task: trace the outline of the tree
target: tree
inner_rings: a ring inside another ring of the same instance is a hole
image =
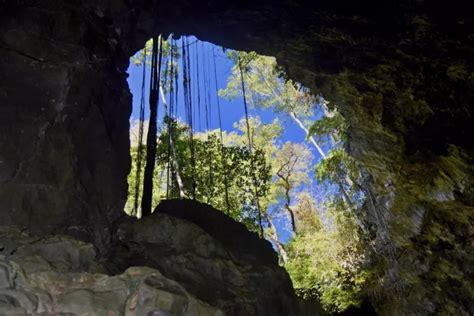
[[[227,144],[222,144],[216,130],[195,135],[194,142],[194,153],[195,169],[191,164],[191,153],[188,126],[175,120],[165,117],[165,123],[159,131],[155,179],[155,188],[159,188],[154,196],[154,201],[166,198],[191,198],[193,182],[196,184],[195,199],[207,203],[218,209],[225,210],[229,209],[229,215],[235,219],[246,224],[250,230],[257,230],[257,210],[254,204],[254,196],[255,192],[261,197],[267,196],[270,182],[270,165],[266,163],[265,151],[256,148],[251,152],[241,139],[245,136],[234,133],[224,136]],[[253,188],[252,172],[255,172],[258,181],[256,191]],[[133,172],[129,177],[129,187],[134,183]],[[171,125],[172,137],[168,135],[168,119]],[[132,159],[136,158],[136,148],[132,148]],[[175,154],[171,152],[170,141],[174,144]],[[226,159],[226,171],[223,167],[222,159]],[[252,158],[254,165],[254,170],[249,167]],[[230,198],[225,197],[226,186]],[[227,199],[230,205],[227,209]]]
[[[319,299],[324,309],[330,312],[340,312],[352,306],[358,306],[361,302],[362,285],[370,278],[370,272],[364,268],[365,256],[364,250],[361,245],[356,223],[352,214],[337,209],[342,206],[333,203],[329,203],[324,206],[328,208],[336,227],[332,230],[320,225],[320,220],[314,217],[315,213],[307,213],[300,218],[302,230],[292,239],[287,248],[289,256],[285,266],[289,273],[296,291],[298,295],[306,299],[315,298]]]
[[[289,272],[298,293],[303,297],[318,297],[328,311],[341,311],[352,305],[358,305],[362,285],[370,275],[364,268],[365,251],[360,238],[355,210],[363,198],[353,180],[359,178],[357,165],[344,150],[345,131],[347,127],[343,118],[321,98],[312,96],[304,87],[287,79],[273,58],[260,56],[254,53],[229,53],[235,63],[226,90],[219,91],[221,95],[232,99],[242,95],[240,66],[243,71],[247,87],[246,96],[251,106],[274,110],[280,118],[266,125],[257,117],[250,117],[247,124],[245,118],[234,124],[234,132],[210,131],[193,134],[193,151],[191,151],[189,126],[177,120],[165,116],[165,123],[157,135],[158,143],[157,166],[154,202],[164,198],[195,198],[226,212],[234,219],[243,223],[251,230],[258,231],[260,214],[265,225],[264,237],[270,241],[278,253],[282,263]],[[308,144],[280,141],[282,119],[291,121],[305,133]],[[318,187],[323,184],[337,187],[338,191],[317,202],[314,196],[313,180],[308,173],[314,169]],[[292,239],[286,243],[282,241],[282,217],[286,219]],[[165,93],[172,93],[174,76],[168,75],[166,81],[169,86],[168,91],[160,91],[167,116]],[[174,46],[170,46],[166,64],[170,69],[177,57],[173,55]],[[330,214],[330,220],[321,221],[323,211]],[[313,152],[321,157],[315,166]],[[254,146],[249,149],[249,138]]]
[[[285,77],[283,70],[278,67],[275,58],[258,55],[254,52],[247,53],[231,51],[228,55],[235,64],[229,77],[227,87],[220,91],[220,95],[231,99],[241,96],[243,92],[239,85],[241,78],[240,67],[243,67],[244,78],[248,87],[246,96],[252,106],[269,109],[289,119],[304,132],[310,144],[314,147],[321,157],[322,162],[329,156],[324,150],[324,144],[331,140],[329,147],[341,147],[340,141],[342,140],[346,127],[343,118],[334,111],[329,110],[326,101],[319,97],[312,96],[307,89]],[[335,182],[340,191],[342,198],[349,208],[355,208],[350,191],[355,180],[347,176]],[[333,128],[323,129],[318,127],[329,123],[333,123]],[[320,138],[317,142],[315,135]],[[317,116],[321,117],[316,121]]]
[[[323,158],[325,154],[322,148],[311,136],[305,122],[307,120],[313,121],[316,113],[316,105],[318,105],[321,99],[310,94],[306,89],[290,80],[285,80],[283,71],[277,66],[275,58],[258,55],[253,52],[248,53],[231,51],[228,55],[235,63],[230,76],[228,80],[227,87],[219,92],[221,96],[232,99],[243,95],[239,84],[241,79],[239,64],[239,59],[243,69],[245,83],[249,88],[246,92],[247,99],[251,101],[252,106],[272,109],[274,112],[291,119],[297,126],[303,130]]]
[[[278,119],[268,124],[263,124],[258,117],[251,117],[249,121],[250,128],[254,145],[259,148],[262,148],[266,156],[266,160],[271,162],[271,170],[272,178],[267,195],[261,197],[262,214],[267,225],[265,232],[265,237],[271,241],[283,262],[285,262],[288,255],[284,244],[280,241],[278,230],[275,224],[274,217],[286,216],[291,223],[292,231],[296,233],[296,228],[293,202],[297,200],[297,196],[303,188],[304,185],[308,185],[312,182],[308,175],[308,169],[312,168],[313,156],[307,145],[289,142],[282,144],[277,141],[283,131]],[[246,123],[243,119],[235,124],[235,128],[242,134],[232,133],[227,135],[226,139],[234,144],[238,143],[244,145],[247,140]]]
[[[296,231],[297,234],[300,235],[311,233],[313,231],[322,229],[323,225],[319,216],[318,215],[319,211],[316,204],[315,200],[311,194],[307,190],[303,190],[297,194],[296,199],[296,203],[294,209],[297,230]]]
[[[277,194],[284,200],[283,204],[286,211],[287,211],[291,221],[291,225],[293,232],[297,232],[295,212],[292,208],[292,197],[295,191],[304,183],[309,183],[309,178],[307,172],[308,166],[311,166],[312,155],[309,149],[305,146],[301,144],[295,144],[287,141],[276,153],[275,156],[276,167],[275,174],[276,178],[274,182]]]

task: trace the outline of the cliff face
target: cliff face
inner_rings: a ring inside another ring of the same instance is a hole
[[[105,34],[105,24],[96,25],[87,15],[82,7],[60,1],[38,2],[8,2],[1,3],[0,74],[0,149],[0,223],[29,229],[34,232],[63,232],[93,241],[103,252],[110,239],[110,224],[121,215],[126,193],[126,178],[130,162],[128,151],[128,121],[131,98],[126,81],[126,60],[119,66],[114,60],[115,53],[110,47]]]
[[[131,108],[131,98],[126,82],[128,59],[151,36],[160,33],[191,34],[227,47],[273,55],[286,69],[291,78],[301,82],[333,103],[349,122],[347,149],[364,166],[367,209],[361,216],[367,225],[374,251],[374,260],[386,266],[374,290],[380,299],[379,310],[386,314],[472,314],[473,246],[473,141],[472,106],[474,86],[473,19],[465,1],[451,1],[449,5],[439,6],[429,1],[398,1],[387,4],[380,1],[318,1],[311,5],[303,1],[174,1],[168,2],[131,0],[125,1],[3,1],[0,5],[0,223],[29,229],[37,233],[62,232],[93,242],[101,253],[106,253],[126,198],[126,178],[129,168],[128,120]]]

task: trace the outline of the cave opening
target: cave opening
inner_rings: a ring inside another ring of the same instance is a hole
[[[132,167],[128,177],[129,190],[125,211],[128,215],[142,218],[140,200],[143,196],[144,160],[149,154],[146,143],[151,89],[150,83],[153,71],[159,73],[157,129],[155,140],[157,147],[153,180],[153,211],[162,200],[187,199],[205,203],[224,213],[271,243],[279,258],[280,263],[287,269],[301,298],[324,300],[324,308],[334,313],[360,304],[362,295],[349,282],[336,278],[323,283],[321,274],[308,279],[300,276],[316,271],[332,274],[339,272],[362,276],[365,272],[362,267],[365,257],[360,232],[363,228],[354,216],[364,203],[364,193],[354,183],[360,176],[355,161],[350,161],[344,147],[346,128],[344,120],[335,107],[321,97],[316,97],[304,86],[291,80],[273,57],[226,49],[192,36],[170,36],[147,41],[144,47],[130,58],[128,83],[133,97],[133,108],[130,119],[130,132]],[[160,42],[160,65],[151,70],[153,41]],[[308,270],[302,257],[320,258],[320,263]],[[345,293],[330,294],[340,283],[348,289]],[[312,249],[304,249],[303,245],[311,238],[318,240]],[[353,266],[349,269],[344,268],[350,260]]]

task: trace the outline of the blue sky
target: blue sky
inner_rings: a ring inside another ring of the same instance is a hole
[[[200,56],[204,56],[205,61],[203,66],[208,66],[208,61],[212,62],[213,46],[216,56],[217,79],[219,89],[225,88],[228,76],[230,75],[233,62],[226,57],[225,52],[219,47],[207,42],[195,42],[195,37],[190,37],[189,42],[194,44],[190,45],[191,54],[193,54],[197,45]],[[240,120],[244,115],[244,107],[242,97],[231,101],[224,98],[220,98],[222,121],[223,129],[227,131],[232,131],[234,123]],[[129,76],[128,81],[130,89],[133,95],[133,110],[131,119],[138,119],[139,115],[139,108],[142,68],[131,63],[128,70]],[[304,132],[292,123],[280,118],[284,126],[284,131],[280,141],[284,141],[302,142],[305,138]],[[251,116],[258,115],[264,123],[269,123],[277,116],[270,110],[253,109],[249,108]],[[217,118],[217,110],[214,85],[213,65],[211,64],[211,102],[211,114],[213,118]],[[179,102],[178,114],[182,119],[183,109],[183,104]],[[217,120],[213,119],[211,123],[211,129],[218,128]],[[201,126],[203,130],[205,126],[204,115],[202,112],[201,117]],[[148,106],[145,107],[145,117],[148,117]],[[194,127],[198,128],[197,118],[194,118],[195,122]],[[182,102],[183,97],[181,90],[179,98]],[[148,83],[146,90],[147,95],[145,99],[148,100]],[[149,79],[149,73],[147,73],[147,84]],[[181,46],[181,41],[178,41],[178,46]],[[159,112],[161,117],[162,112],[160,107]],[[202,80],[202,70],[201,72],[201,82]],[[201,83],[201,88],[203,87],[203,83]]]
[[[213,119],[210,123],[210,129],[218,128],[215,82],[214,79],[214,71],[212,58],[214,50],[216,57],[216,63],[218,88],[222,89],[226,87],[228,76],[230,75],[233,62],[227,58],[225,52],[219,47],[207,42],[198,41],[193,37],[189,37],[187,42],[192,43],[189,48],[192,57],[197,48],[201,64],[200,77],[200,87],[204,92],[203,69],[207,68],[210,75],[211,87],[211,115]],[[249,113],[252,117],[258,115],[263,123],[269,123],[278,117],[283,127],[283,133],[280,138],[281,142],[291,141],[292,142],[305,142],[305,133],[291,121],[282,116],[278,116],[272,111],[268,109],[266,110],[249,108]],[[233,124],[241,119],[244,115],[244,106],[242,97],[232,100],[220,98],[222,125],[223,129],[230,132],[234,130]],[[131,92],[133,95],[133,109],[131,120],[137,120],[139,117],[139,111],[142,75],[142,67],[131,63],[128,70],[129,76],[128,81]],[[280,218],[275,218],[275,224],[277,227],[279,235],[283,242],[289,239],[291,235],[284,227],[288,224],[287,220]],[[194,116],[194,125],[197,131],[203,131],[206,125],[205,124],[204,106],[202,106],[201,123],[197,122],[198,115]],[[178,104],[178,115],[184,122],[183,88],[179,87],[180,92]],[[145,100],[148,100],[149,72],[147,68],[147,80],[145,92],[146,92]],[[163,114],[161,101],[160,103],[159,114],[159,123]],[[145,118],[148,118],[148,101],[145,107]],[[313,168],[309,167],[310,178],[313,178]],[[319,157],[318,153],[310,146],[314,156]],[[191,57],[192,70],[194,70],[194,59]],[[181,48],[181,40],[178,40],[177,45]],[[196,77],[196,74],[191,73],[193,81]],[[193,90],[193,98],[196,98],[196,94]],[[179,68],[182,69],[180,60]],[[203,96],[201,91],[201,101]]]

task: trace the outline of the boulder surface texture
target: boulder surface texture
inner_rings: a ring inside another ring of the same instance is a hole
[[[290,278],[285,270],[278,265],[278,258],[270,243],[259,238],[257,234],[248,231],[246,227],[207,205],[189,200],[171,200],[162,202],[152,215],[140,220],[130,218],[123,221],[118,227],[109,257],[97,257],[93,245],[62,235],[35,236],[13,229],[0,230],[0,315],[17,315],[23,313],[72,313],[76,315],[247,315],[274,315],[289,316],[297,314],[297,304]]]
[[[191,295],[178,283],[162,275],[158,270],[147,267],[130,267],[120,274],[112,276],[105,274],[105,270],[95,258],[95,251],[93,246],[66,236],[55,235],[44,238],[34,238],[23,233],[9,231],[0,233],[1,244],[8,240],[15,242],[14,251],[0,256],[0,315],[10,316],[17,315],[118,315],[134,316],[143,315],[182,315],[205,316],[224,316],[222,311],[203,302]]]
[[[221,309],[228,315],[295,315],[297,304],[291,281],[286,271],[278,265],[277,255],[268,241],[259,238],[256,233],[249,232],[243,224],[236,222],[224,214],[205,204],[189,200],[169,200],[161,202],[152,215],[140,220],[130,220],[120,224],[117,235],[120,245],[115,248],[117,252],[112,254],[109,269],[120,271],[131,265],[142,265],[156,268],[165,275],[179,282],[188,291],[197,297]]]

